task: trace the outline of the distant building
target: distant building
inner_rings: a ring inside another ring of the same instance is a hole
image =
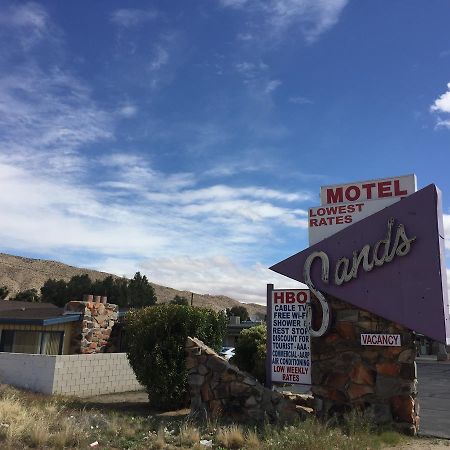
[[[227,326],[226,334],[223,345],[227,347],[235,347],[238,338],[242,330],[250,328],[264,323],[263,321],[253,321],[249,320],[249,321],[240,322],[240,317],[236,316],[232,316],[229,318],[229,322]]]

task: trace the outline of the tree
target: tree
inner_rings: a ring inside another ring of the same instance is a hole
[[[175,295],[175,296],[170,302],[170,304],[180,305],[189,306],[189,301],[186,297],[177,295]]]
[[[157,301],[157,298],[154,289],[148,281],[147,276],[141,276],[140,272],[136,272],[136,273],[133,279],[129,280],[128,284],[127,301],[127,305],[133,307],[141,307],[154,305]]]
[[[120,307],[123,307],[127,305],[127,300],[128,280],[125,278],[114,278],[111,276],[109,276],[104,279],[95,281],[92,286],[91,293],[95,295],[106,296],[108,297],[108,302],[111,303],[116,304]]]
[[[18,293],[12,300],[16,301],[33,302],[39,302],[40,298],[37,290],[33,288],[34,289],[29,289]]]
[[[226,328],[226,318],[224,314],[203,308],[170,304],[163,304],[150,307],[131,310],[126,317],[127,356],[139,382],[146,387],[151,405],[161,408],[176,408],[184,405],[187,399],[187,370],[185,366],[185,344],[188,336],[196,337],[218,351],[221,347]]]
[[[265,383],[266,342],[267,344],[267,329],[265,324],[263,324],[243,330],[240,334],[237,341],[235,349],[235,355],[232,359],[232,362],[237,365],[240,369],[250,373],[256,377],[261,383]]]
[[[0,300],[5,300],[9,293],[9,291],[8,287],[4,285],[5,286],[0,287]]]
[[[228,317],[232,316],[236,316],[240,317],[241,322],[248,320],[249,320],[249,315],[247,309],[243,306],[234,306],[230,309],[227,309],[227,315]]]
[[[101,296],[107,296],[110,303],[116,304],[120,307],[140,307],[155,304],[157,299],[153,288],[146,277],[137,272],[132,280],[125,278],[116,278],[112,276],[108,276],[102,280],[98,280],[92,281],[87,274],[73,276],[68,282],[62,280],[48,279],[41,288],[41,297],[42,301],[51,303],[56,305],[62,307],[69,301],[74,300],[81,300],[85,294],[91,294]]]
[[[63,280],[48,279],[40,289],[41,297],[41,301],[51,303],[56,305],[62,308],[67,302],[67,283]]]
[[[87,273],[82,275],[77,275],[73,276],[67,284],[66,298],[64,303],[74,300],[81,300],[84,294],[90,294],[93,286],[92,281]]]

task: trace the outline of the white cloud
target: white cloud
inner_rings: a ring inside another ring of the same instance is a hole
[[[226,7],[239,8],[243,7],[245,5],[250,1],[248,0],[220,0],[221,4]]]
[[[450,113],[450,83],[448,83],[447,86],[448,90],[437,99],[435,101],[431,107],[430,106],[431,111],[435,112],[439,112]]]
[[[36,153],[36,151],[57,153],[60,159],[63,155],[68,155],[72,158],[71,152],[83,145],[102,139],[110,139],[112,135],[112,123],[109,115],[97,107],[90,97],[89,89],[69,73],[56,69],[46,73],[32,63],[18,70],[13,71],[0,77],[0,131],[2,135],[2,141],[0,145],[0,151],[10,153],[16,157],[21,154]]]
[[[153,58],[150,63],[149,66],[150,71],[156,71],[160,70],[163,66],[167,65],[169,61],[169,54],[168,50],[161,45],[157,45],[154,50],[154,53]]]
[[[450,82],[447,85],[448,90],[437,99],[433,103],[430,108],[430,111],[437,114],[444,114],[444,118],[438,115],[436,125],[438,127],[443,127],[450,128],[450,119],[448,115],[450,112]]]
[[[270,80],[266,85],[264,92],[267,94],[269,94],[276,90],[282,83],[280,80]]]
[[[158,16],[157,12],[153,10],[133,9],[127,9],[125,8],[116,10],[111,13],[110,18],[111,22],[119,26],[126,28],[137,26],[149,21],[154,20]]]
[[[138,110],[137,106],[129,103],[126,104],[122,105],[121,105],[118,110],[118,114],[122,117],[127,118],[131,118],[137,115]]]
[[[251,18],[260,17],[265,25],[266,30],[262,31],[261,36],[265,35],[267,29],[272,39],[280,37],[288,30],[295,26],[299,27],[308,42],[312,43],[322,34],[336,24],[342,11],[348,2],[348,0],[268,0],[264,2],[254,2],[242,0],[220,0],[223,7],[228,7],[247,12]]]
[[[305,286],[300,283],[273,272],[258,263],[250,267],[245,268],[236,264],[226,256],[215,255],[207,258],[186,256],[169,258],[153,258],[142,262],[140,266],[144,273],[148,273],[152,280],[159,284],[166,285],[182,290],[186,290],[206,294],[226,295],[241,301],[265,304],[266,284],[272,283],[276,286],[286,288],[301,288]]]
[[[443,214],[444,233],[445,237],[445,246],[447,250],[450,250],[450,214]],[[450,277],[449,280],[450,282]]]
[[[40,4],[32,2],[15,3],[11,8],[4,8],[0,13],[0,27],[9,31],[13,29],[16,36],[24,49],[28,49],[40,42],[43,38],[54,39],[56,30],[50,24],[48,15],[44,8]]]
[[[289,98],[289,102],[298,105],[304,105],[313,104],[313,101],[305,97],[297,96],[293,96]]]
[[[247,182],[240,185],[217,184],[201,172],[160,170],[148,156],[148,149],[132,150],[116,141],[116,120],[121,117],[132,117],[137,114],[137,107],[131,102],[117,105],[110,111],[99,105],[89,85],[73,73],[58,64],[58,56],[46,67],[37,64],[33,52],[29,52],[25,63],[13,66],[0,77],[0,181],[4,187],[0,192],[0,207],[4,213],[0,230],[0,241],[23,253],[39,253],[71,263],[92,259],[92,265],[121,274],[134,270],[138,261],[153,257],[182,262],[186,255],[201,254],[206,262],[219,261],[228,273],[216,288],[216,293],[240,271],[257,278],[257,282],[247,280],[248,291],[242,298],[252,298],[251,286],[259,285],[265,271],[257,264],[247,270],[238,268],[259,259],[263,245],[269,240],[273,241],[282,233],[294,230],[301,236],[305,234],[305,211],[301,205],[311,197],[308,192],[271,189]],[[228,138],[222,127],[214,124],[194,124],[183,124],[196,137],[189,149],[204,153],[209,147]],[[32,6],[30,15],[22,14],[16,21],[16,27],[32,27],[44,34],[53,26],[45,10]],[[148,72],[162,70],[169,58],[163,50],[178,45],[172,34],[158,40],[152,62],[146,61]],[[122,27],[142,23],[130,13],[115,16]],[[201,280],[196,262],[189,273],[189,266],[184,267],[183,277]],[[212,283],[205,272],[203,293],[207,291]],[[108,143],[114,151],[104,149]],[[97,266],[102,260],[107,267]],[[48,50],[55,48],[51,42]]]

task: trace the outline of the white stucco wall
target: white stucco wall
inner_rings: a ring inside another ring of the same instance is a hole
[[[56,358],[56,356],[16,353],[6,353],[0,352],[0,382],[22,388],[29,389],[33,391],[49,394],[53,393],[53,386]]]
[[[126,392],[144,389],[138,382],[129,364],[125,353],[107,353],[80,355],[58,355],[54,356],[12,353],[0,353],[0,382],[27,389],[48,394],[54,394],[71,395],[81,397],[110,393]]]

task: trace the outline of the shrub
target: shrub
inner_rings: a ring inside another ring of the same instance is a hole
[[[175,295],[175,296],[170,302],[171,304],[188,306],[189,305],[189,301],[186,297],[177,295]]]
[[[226,312],[228,317],[232,316],[236,316],[240,317],[241,322],[249,320],[249,314],[247,309],[243,306],[234,306],[230,309],[227,308]]]
[[[185,365],[185,344],[188,336],[197,337],[216,350],[220,349],[226,329],[226,318],[224,314],[201,308],[181,305],[166,304],[130,311],[127,315],[125,327],[128,347],[128,358],[139,382],[145,386],[152,405],[159,408],[175,408],[184,405],[187,398],[187,371]]]
[[[267,339],[266,334],[266,325],[262,324],[242,331],[238,338],[235,349],[235,355],[231,361],[239,367],[239,368],[255,376],[261,383],[265,383],[266,346]]]

